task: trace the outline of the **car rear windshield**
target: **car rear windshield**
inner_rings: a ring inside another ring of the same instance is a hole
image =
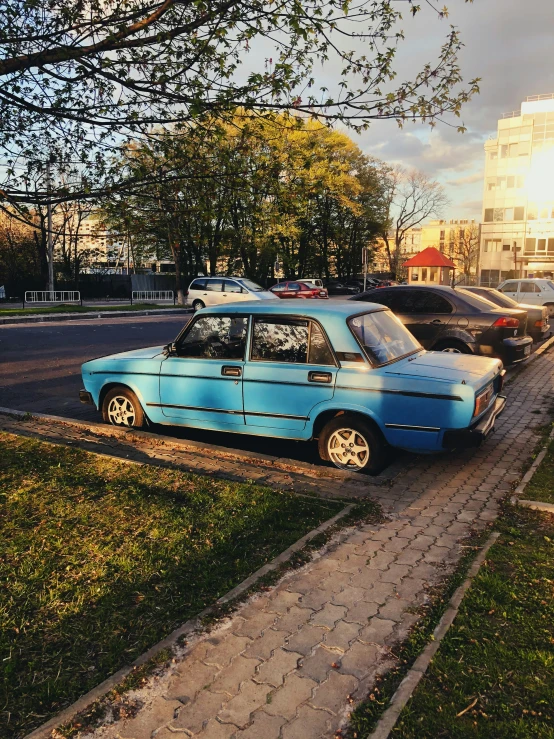
[[[264,291],[264,288],[250,280],[246,279],[242,279],[237,281],[246,288],[251,291],[254,292]]]
[[[362,346],[371,362],[378,365],[390,363],[422,349],[421,345],[394,315],[389,311],[377,311],[353,317],[348,320],[348,325]]]

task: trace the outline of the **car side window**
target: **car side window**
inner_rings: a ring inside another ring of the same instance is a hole
[[[540,292],[540,290],[536,284],[534,283],[522,281],[521,283],[520,290],[521,293],[536,293]]]
[[[223,279],[211,279],[206,281],[206,291],[222,292],[223,286]]]
[[[233,281],[225,280],[224,285],[224,292],[231,293],[241,293],[241,286],[237,283]]]
[[[335,361],[332,352],[320,327],[315,323],[311,321],[310,330],[308,364],[325,365],[335,365]]]
[[[510,281],[512,282],[507,282],[506,284],[499,288],[498,288],[500,292],[506,293],[513,292],[517,292],[518,288],[518,282],[514,281]]]
[[[189,358],[221,359],[244,360],[248,319],[243,317],[237,318],[219,316],[202,316],[196,320],[177,345],[176,349],[178,357]]]
[[[286,289],[286,285],[282,284],[279,284],[270,289],[274,292],[280,292],[285,290]]]
[[[380,289],[376,289],[371,291],[368,295],[363,297],[363,302],[368,302],[377,303],[388,307],[392,310],[396,310],[391,306],[396,302],[397,304],[398,301],[392,293],[392,291],[388,291]]]
[[[189,289],[204,290],[206,285],[206,280],[194,280],[191,285]]]
[[[255,361],[270,361],[300,364],[309,364],[335,366],[334,356],[320,327],[314,322],[306,320],[296,319],[289,320],[265,318],[256,318],[254,321],[251,358]]]
[[[413,314],[449,314],[453,312],[452,304],[442,296],[431,291],[420,290],[408,291],[411,293],[409,297],[405,308],[405,312]]]
[[[298,291],[302,288],[300,288],[300,284],[295,282],[291,282],[290,284],[289,282],[287,289],[290,290],[294,291]]]

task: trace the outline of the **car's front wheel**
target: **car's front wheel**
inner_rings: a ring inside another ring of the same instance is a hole
[[[128,388],[122,387],[116,387],[108,391],[103,401],[102,408],[102,413],[104,421],[113,425],[137,428],[143,428],[145,421],[145,415],[141,405],[134,392]]]
[[[204,302],[201,300],[195,300],[192,304],[193,309],[195,312],[199,310],[204,308],[205,306]]]
[[[325,425],[320,434],[318,442],[319,455],[323,460],[332,462],[337,468],[353,472],[364,472],[375,473],[381,470],[385,463],[385,445],[381,435],[362,419],[354,415],[345,413],[334,418]]]

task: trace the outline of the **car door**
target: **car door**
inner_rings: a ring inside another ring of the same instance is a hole
[[[517,303],[518,301],[519,281],[515,280],[509,280],[502,285],[498,287],[498,290],[509,297],[513,298]]]
[[[163,413],[168,419],[195,422],[204,422],[224,428],[231,425],[244,424],[242,386],[248,319],[244,317],[217,315],[198,315],[175,344],[175,354],[166,358],[162,363],[160,374],[160,403]]]
[[[206,280],[206,285],[204,293],[200,296],[207,307],[218,305],[226,301],[223,295],[223,286],[224,282],[222,278],[211,278]]]
[[[234,280],[225,279],[224,281],[222,297],[223,297],[223,302],[227,303],[234,302],[244,302],[252,299],[251,295]]]
[[[246,425],[291,430],[291,436],[302,432],[315,407],[333,397],[337,370],[337,364],[325,334],[317,322],[302,317],[264,316],[253,316],[250,344],[250,355],[244,369],[244,405]]]
[[[517,301],[519,303],[531,304],[535,305],[542,304],[542,295],[539,286],[533,282],[522,280],[519,284],[519,289]]]

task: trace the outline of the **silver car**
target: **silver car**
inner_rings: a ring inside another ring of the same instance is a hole
[[[278,300],[277,296],[250,280],[242,277],[198,277],[190,284],[187,296],[187,304],[191,304],[195,311],[208,307],[228,303],[256,300]]]

